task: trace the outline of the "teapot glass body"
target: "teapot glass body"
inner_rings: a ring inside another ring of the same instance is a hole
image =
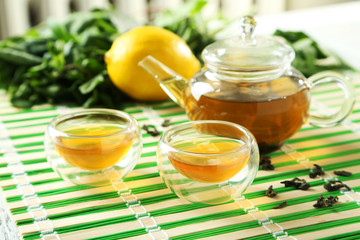
[[[184,106],[188,115],[191,120],[204,120],[209,119],[229,121],[242,125],[251,131],[255,137],[257,141],[262,153],[268,152],[278,148],[285,140],[289,138],[300,129],[303,124],[308,122],[309,118],[310,96],[310,85],[302,74],[292,67],[288,67],[280,76],[271,76],[266,79],[252,80],[241,80],[241,78],[235,79],[233,75],[230,77],[222,73],[215,72],[205,68],[191,79],[184,93]]]

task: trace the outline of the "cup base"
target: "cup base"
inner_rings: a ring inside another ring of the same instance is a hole
[[[124,174],[122,170],[118,168],[115,166],[104,169],[95,171],[84,171],[83,169],[79,169],[74,167],[69,168],[66,170],[62,169],[62,172],[58,174],[66,181],[76,185],[84,185],[94,187],[108,186],[116,182],[122,181],[122,177]]]

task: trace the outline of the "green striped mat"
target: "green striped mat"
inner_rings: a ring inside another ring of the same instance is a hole
[[[43,144],[44,131],[52,118],[66,111],[74,111],[80,109],[75,107],[58,107],[43,105],[30,110],[22,110],[11,107],[4,91],[0,90],[0,184],[4,197],[4,203],[20,234],[25,239],[183,239],[355,239],[360,237],[360,136],[360,107],[357,103],[351,116],[341,125],[325,129],[306,125],[284,145],[282,149],[270,154],[275,170],[259,170],[255,180],[242,197],[226,204],[212,206],[185,202],[170,191],[159,176],[156,165],[156,149],[159,137],[154,137],[143,131],[143,149],[140,160],[132,172],[121,183],[103,187],[76,186],[62,180],[52,169],[46,160]],[[188,121],[184,111],[171,101],[165,101],[160,103],[126,106],[125,111],[131,114],[139,121],[140,125],[151,124],[160,125],[166,118],[173,125]],[[338,90],[326,86],[314,94],[316,100],[326,104],[332,109],[338,108],[341,95]],[[311,185],[310,189],[305,191],[290,187],[285,188],[281,181],[288,180],[296,177],[303,178]],[[332,207],[317,209],[313,207],[320,194],[338,197],[339,201]],[[338,179],[348,185],[352,191],[341,191],[327,192],[323,187],[328,181]],[[310,178],[309,173],[314,164],[322,166],[326,173],[323,177]],[[266,189],[271,185],[278,194],[275,198],[266,197]],[[346,170],[354,173],[349,177],[335,175],[334,170]],[[354,79],[356,91],[360,91],[359,79]],[[278,209],[273,208],[285,201],[286,207]]]

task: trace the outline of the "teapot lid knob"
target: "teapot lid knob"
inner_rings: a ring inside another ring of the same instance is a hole
[[[248,39],[254,39],[254,31],[256,26],[256,22],[252,16],[243,16],[240,21],[240,25],[242,29],[241,38],[245,40]]]

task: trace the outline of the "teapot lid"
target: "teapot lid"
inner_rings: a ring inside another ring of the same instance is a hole
[[[276,37],[270,36],[255,36],[254,32],[256,24],[255,20],[250,16],[246,16],[241,19],[241,24],[242,32],[240,36],[227,39],[219,40],[207,46],[203,51],[202,56],[208,68],[215,71],[233,75],[239,73],[245,74],[248,77],[257,77],[262,72],[275,74],[277,73],[281,74],[285,68],[289,66],[295,56],[294,50],[288,45]]]

